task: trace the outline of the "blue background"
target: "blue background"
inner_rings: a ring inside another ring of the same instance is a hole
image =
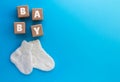
[[[120,82],[120,0],[1,0],[0,3],[0,59],[0,82],[36,82]],[[35,39],[37,38],[32,38],[31,33],[30,26],[34,24],[39,24],[39,23],[43,24],[44,36],[38,38],[42,41],[41,42],[43,47],[54,59],[56,63],[56,66],[54,70],[50,72],[43,72],[39,70],[34,69],[31,75],[26,76],[20,73],[16,67],[11,63],[9,58],[11,54],[16,48],[20,46],[21,41],[25,39],[25,40],[30,41]],[[30,13],[32,8],[43,8],[44,10],[44,20],[41,22],[33,22],[30,16],[30,18],[22,19],[18,19],[17,17],[16,6],[20,6],[18,5],[29,5],[30,9]],[[15,35],[13,31],[13,22],[15,22],[16,21],[25,21],[27,25],[27,33],[24,35]]]

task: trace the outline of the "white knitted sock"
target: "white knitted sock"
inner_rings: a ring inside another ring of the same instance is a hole
[[[24,74],[30,74],[31,73],[33,68],[32,63],[32,57],[31,50],[33,45],[31,44],[30,44],[24,40],[19,48],[17,48],[15,52],[14,51],[10,57],[11,62],[15,64],[15,65],[19,70],[21,72]]]
[[[52,60],[52,56],[51,58],[49,54],[48,56],[48,53],[43,49],[41,44],[39,40],[34,40],[36,41],[31,41],[28,43],[33,44],[32,51],[31,49],[32,55],[32,59],[33,67],[43,71],[50,71],[55,67],[55,63],[53,59]]]

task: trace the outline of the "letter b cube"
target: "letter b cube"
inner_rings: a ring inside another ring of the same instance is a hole
[[[29,17],[29,9],[27,5],[23,6],[18,6],[17,9],[18,13],[18,17],[21,18]]]
[[[26,30],[25,23],[23,22],[14,22],[14,33],[17,34],[25,34],[25,28]]]

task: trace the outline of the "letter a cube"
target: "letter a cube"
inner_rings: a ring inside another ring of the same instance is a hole
[[[33,8],[32,11],[32,20],[37,20],[35,21],[39,20],[43,20],[43,9],[41,8]]]

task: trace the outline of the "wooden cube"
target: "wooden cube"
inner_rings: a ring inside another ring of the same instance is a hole
[[[14,33],[17,34],[25,34],[26,30],[25,22],[14,22]]]
[[[36,25],[32,25],[31,27],[32,35],[34,37],[42,36],[43,34],[42,25],[40,24]]]
[[[33,8],[32,11],[32,20],[37,20],[35,21],[39,20],[43,20],[43,9],[41,8]]]
[[[18,6],[17,9],[18,13],[18,17],[21,18],[29,17],[29,8],[26,4],[25,6]]]

